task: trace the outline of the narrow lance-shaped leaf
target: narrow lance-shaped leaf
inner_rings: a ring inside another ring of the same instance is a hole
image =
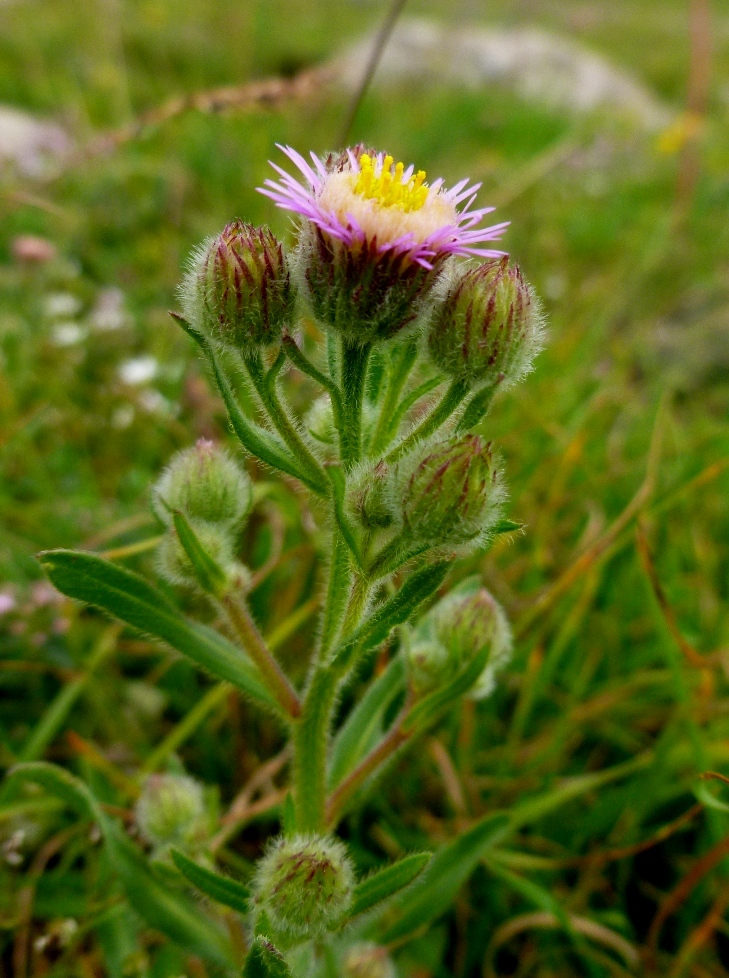
[[[219,903],[237,911],[242,914],[247,913],[248,909],[249,890],[244,884],[202,866],[190,859],[181,852],[173,849],[171,855],[176,867],[185,878],[207,896]]]
[[[421,874],[431,859],[431,853],[418,853],[406,857],[393,864],[382,869],[360,882],[355,889],[349,917],[353,917],[368,911],[408,886]]]
[[[227,585],[227,579],[223,570],[213,558],[206,551],[186,516],[180,510],[175,510],[172,514],[175,529],[180,542],[190,561],[199,584],[206,593],[215,596],[221,595]]]
[[[213,630],[188,619],[172,606],[163,595],[142,577],[94,554],[76,551],[56,550],[40,554],[40,562],[55,587],[65,595],[98,607],[144,634],[160,639],[187,656],[203,669],[229,682],[268,708],[278,712],[279,707],[261,680],[258,670],[245,653]]]
[[[164,934],[184,948],[217,965],[230,966],[234,958],[226,936],[201,914],[197,908],[161,884],[148,868],[141,855],[131,841],[104,812],[86,785],[63,769],[43,761],[16,766],[10,773],[9,780],[27,780],[39,784],[52,794],[63,799],[67,804],[83,816],[94,820],[102,831],[112,865],[119,877],[126,896],[131,906],[148,925]]]
[[[450,567],[449,562],[441,561],[415,571],[404,583],[398,592],[377,608],[352,634],[338,649],[331,662],[331,668],[342,676],[351,666],[358,652],[363,652],[382,644],[394,628],[412,618],[423,604],[435,593],[442,584]]]
[[[370,685],[362,698],[354,708],[337,734],[332,747],[329,775],[329,789],[335,788],[357,764],[369,749],[376,734],[380,732],[383,716],[397,694],[405,687],[405,664],[402,655],[397,655],[389,664],[382,674]]]

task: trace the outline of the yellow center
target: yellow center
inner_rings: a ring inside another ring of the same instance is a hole
[[[364,154],[359,158],[360,170],[354,186],[355,192],[364,198],[373,200],[383,207],[394,207],[406,212],[413,212],[421,209],[428,198],[429,188],[424,182],[426,175],[424,171],[419,171],[406,182],[403,182],[404,164],[399,161],[393,169],[394,158],[389,155],[385,157],[380,173],[376,174],[374,161],[368,154]]]

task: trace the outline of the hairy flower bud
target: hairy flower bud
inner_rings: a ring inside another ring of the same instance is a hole
[[[531,289],[525,282],[518,266],[510,266],[506,257],[464,270],[446,293],[444,301],[431,321],[427,336],[428,349],[435,364],[450,377],[475,385],[491,386],[500,382],[512,383],[520,379],[530,370],[534,357],[542,347],[542,324],[537,301]]]
[[[311,836],[296,836],[292,838],[278,838],[259,863],[256,881],[256,900],[274,926],[298,936],[317,935],[336,927],[350,906],[354,883],[353,871],[343,844],[331,838]]]
[[[380,461],[373,467],[367,464],[354,476],[348,491],[348,507],[353,516],[365,530],[387,529],[396,522],[397,513],[392,497],[388,466],[384,461]]]
[[[163,537],[157,550],[157,570],[161,577],[173,584],[194,587],[198,586],[198,578],[194,567],[174,528],[170,527]],[[225,571],[233,571],[233,549],[229,528],[190,519],[190,524],[200,544],[210,558]]]
[[[474,698],[483,698],[492,692],[497,674],[508,661],[512,646],[511,630],[504,611],[488,591],[481,587],[478,578],[469,578],[438,602],[417,622],[407,646],[407,658],[412,686],[420,696],[446,684],[487,646],[488,654],[484,669],[469,693]]]
[[[509,661],[512,648],[512,637],[508,620],[501,606],[486,589],[481,587],[469,593],[462,589],[450,593],[432,609],[433,631],[438,641],[447,651],[450,658],[463,662],[471,661],[487,644],[490,649],[487,663],[470,694],[475,698],[484,698],[494,690],[496,673]]]
[[[346,952],[343,963],[343,978],[395,978],[395,968],[386,948],[370,943],[356,944]]]
[[[141,834],[149,844],[162,847],[189,843],[199,828],[204,814],[204,799],[201,785],[187,775],[155,774],[147,778],[135,806],[135,818]]]
[[[498,468],[494,461],[490,446],[476,435],[469,434],[459,439],[444,441],[424,446],[420,452],[400,463],[396,480],[402,504],[403,524],[414,539],[430,544],[459,545],[473,540],[488,531],[497,518],[504,493]]]
[[[295,296],[283,247],[267,227],[258,227],[239,221],[229,223],[217,237],[206,242],[192,258],[190,269],[182,285],[181,296],[185,314],[196,325],[224,345],[244,353],[252,348],[273,343],[279,340],[284,327],[292,325],[294,317]]]
[[[171,510],[180,510],[190,519],[230,528],[237,527],[247,515],[252,505],[252,488],[250,479],[227,452],[208,440],[200,439],[193,447],[177,452],[153,490],[153,505],[158,518],[168,525],[172,524]]]

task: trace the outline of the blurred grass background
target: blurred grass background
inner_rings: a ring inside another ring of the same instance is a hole
[[[638,80],[668,108],[669,122],[657,133],[606,110],[588,115],[558,111],[499,87],[373,86],[359,110],[351,133],[452,182],[466,175],[484,182],[481,196],[512,222],[507,246],[545,301],[551,341],[529,382],[501,398],[482,427],[504,453],[511,496],[509,516],[526,524],[524,534],[454,569],[454,580],[478,570],[509,611],[518,639],[513,667],[494,699],[451,715],[422,749],[400,762],[344,830],[362,868],[410,849],[435,847],[482,814],[577,775],[640,758],[634,771],[546,818],[474,875],[449,915],[397,953],[402,976],[717,976],[729,973],[728,787],[698,780],[707,769],[729,772],[727,670],[729,659],[729,12],[719,3],[680,0],[410,1],[406,12],[459,25],[540,26],[590,47]],[[6,167],[0,181],[0,761],[42,756],[70,765],[124,812],[131,806],[135,774],[177,762],[218,792],[223,810],[281,747],[277,731],[244,704],[216,690],[187,664],[57,598],[41,580],[33,554],[50,546],[109,548],[130,565],[151,571],[148,488],[172,451],[203,435],[227,438],[224,418],[190,342],[168,318],[186,254],[235,215],[288,234],[288,219],[253,189],[265,179],[276,141],[319,152],[336,146],[348,102],[327,88],[313,98],[249,112],[183,112],[102,153],[84,154],[37,180]],[[330,58],[377,27],[388,8],[376,0],[137,0],[6,0],[0,4],[0,103],[59,121],[80,148],[177,96],[272,76],[290,77]],[[113,940],[102,864],[69,817],[31,802],[28,812],[0,802],[2,975],[179,975],[192,965],[125,917],[124,940]],[[253,600],[264,625],[290,631],[281,656],[298,679],[305,673],[303,627],[316,607],[318,539],[290,493],[260,473],[259,500],[240,553],[260,574]],[[283,759],[265,775],[222,855],[243,874],[276,825]],[[18,237],[46,238],[57,252],[50,262],[21,260]],[[293,396],[304,407],[313,390],[291,377]]]

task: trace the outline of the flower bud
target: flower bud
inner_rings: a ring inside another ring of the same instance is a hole
[[[173,524],[171,510],[181,510],[189,519],[229,528],[237,527],[247,515],[252,505],[252,486],[249,478],[228,453],[208,440],[200,439],[195,445],[176,454],[153,490],[153,506],[158,517],[167,525]]]
[[[392,498],[388,466],[384,461],[380,461],[374,467],[366,466],[355,476],[348,490],[348,506],[353,516],[365,530],[387,529],[396,522],[396,510]]]
[[[529,286],[525,282],[517,265],[510,267],[506,256],[502,259],[484,263],[477,267],[465,269],[447,292],[444,301],[431,322],[427,337],[428,348],[433,362],[448,376],[475,385],[491,386],[499,382],[514,383],[531,370],[532,361],[542,346],[542,323],[537,300]]]
[[[331,838],[311,836],[296,836],[292,838],[278,838],[259,863],[256,882],[256,900],[274,926],[298,936],[318,935],[335,928],[350,906],[354,883],[353,871],[343,844]]]
[[[456,674],[458,661],[450,655],[448,649],[437,641],[431,640],[415,639],[407,650],[407,661],[412,685],[417,694],[421,696],[438,687],[445,685]]]
[[[155,774],[147,778],[135,806],[135,817],[142,837],[153,846],[164,847],[189,843],[200,827],[204,814],[204,799],[201,785],[187,775]]]
[[[388,954],[386,948],[370,943],[356,944],[346,952],[343,963],[343,978],[395,978],[395,971],[393,963]]]
[[[194,587],[198,585],[198,578],[192,563],[174,528],[169,528],[160,543],[157,552],[157,569],[161,577],[173,584]],[[233,548],[228,528],[190,519],[190,524],[202,547],[211,559],[224,570],[230,572],[233,568]]]
[[[449,657],[465,664],[476,656],[487,644],[490,648],[487,663],[471,692],[471,696],[477,699],[486,697],[494,690],[496,675],[509,660],[512,648],[512,634],[507,617],[500,605],[486,589],[479,588],[471,593],[456,591],[446,596],[431,611],[434,633],[438,641],[447,651]]]
[[[414,539],[432,545],[457,545],[469,542],[488,531],[497,518],[504,493],[499,471],[493,459],[490,446],[476,435],[469,434],[459,439],[440,442],[424,446],[414,457],[406,458],[398,467],[397,486],[402,499],[403,523]]]
[[[295,295],[292,287],[287,260],[281,244],[267,227],[258,227],[239,221],[233,221],[216,238],[208,240],[193,257],[190,269],[182,285],[181,296],[185,314],[193,323],[224,345],[244,353],[253,347],[270,344],[279,340],[284,327],[292,325],[294,317]]]

